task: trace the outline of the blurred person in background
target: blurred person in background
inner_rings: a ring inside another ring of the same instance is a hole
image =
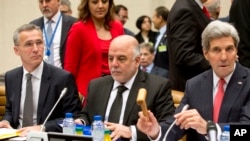
[[[68,0],[61,0],[60,11],[66,15],[72,16],[70,15],[72,15],[71,2]]]
[[[140,30],[138,34],[135,35],[135,37],[139,43],[144,43],[142,42],[151,43],[153,45],[154,45],[156,41],[156,37],[158,33],[154,31],[152,31],[152,22],[150,17],[145,15],[142,15],[144,16],[140,16],[137,20],[136,23],[136,27]]]
[[[122,22],[121,23],[123,24],[123,27],[128,19],[128,11],[127,7],[123,6],[125,5],[118,4],[120,5],[116,5],[115,8],[115,12],[118,20]],[[124,27],[124,32],[127,36],[128,35],[134,36],[134,33],[128,29]]]

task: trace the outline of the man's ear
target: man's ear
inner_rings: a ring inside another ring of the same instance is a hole
[[[13,47],[15,54],[19,56],[19,50],[17,46],[15,46]]]
[[[208,50],[207,50],[203,48],[203,54],[206,60],[208,60],[207,56]]]

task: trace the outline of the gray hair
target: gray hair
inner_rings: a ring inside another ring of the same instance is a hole
[[[139,44],[139,49],[145,48],[146,49],[152,54],[153,54],[155,50],[152,44],[150,43],[142,42],[144,43]]]
[[[210,41],[217,38],[224,37],[231,37],[233,38],[235,47],[238,48],[239,40],[239,36],[237,31],[234,27],[234,26],[228,23],[216,20],[208,24],[206,28],[204,30],[202,34],[202,46],[205,50],[209,50],[210,46]]]
[[[211,17],[217,19],[220,13],[220,0],[213,0],[211,1],[208,3],[207,4],[208,0],[205,4],[205,5],[210,14]]]
[[[140,51],[139,46],[135,46],[133,50],[134,52],[133,60],[134,59],[137,57],[140,57]]]
[[[13,37],[14,45],[17,46],[19,45],[19,36],[21,32],[25,31],[29,31],[36,30],[40,32],[41,32],[42,35],[42,32],[40,28],[40,27],[37,26],[33,24],[25,24],[16,29],[13,35]]]

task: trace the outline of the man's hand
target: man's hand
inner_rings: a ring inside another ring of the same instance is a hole
[[[176,119],[176,125],[180,126],[181,129],[187,129],[191,128],[196,130],[198,133],[203,134],[207,134],[207,121],[202,118],[196,109],[191,109],[193,110],[187,110],[182,112],[175,115],[174,116]]]
[[[113,132],[111,134],[110,136],[112,140],[116,140],[120,138],[121,137],[127,138],[131,138],[132,137],[132,133],[130,129],[130,127],[115,123],[107,122],[103,123],[107,126],[104,127],[108,129]]]
[[[139,118],[137,124],[137,128],[142,132],[147,135],[152,139],[156,139],[159,135],[160,129],[160,125],[158,123],[157,119],[156,119],[151,111],[148,111],[149,120],[145,115],[144,117],[143,112],[139,112]]]
[[[37,125],[35,126],[31,126],[22,128],[16,131],[19,133],[19,136],[23,136],[23,137],[27,136],[28,132],[33,131],[41,131],[41,125]]]
[[[0,122],[0,128],[12,128],[8,121],[6,120],[4,120]]]

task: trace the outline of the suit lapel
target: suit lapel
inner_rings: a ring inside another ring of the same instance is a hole
[[[205,100],[203,102],[207,104],[201,104],[202,107],[203,105],[203,108],[202,108],[204,112],[203,114],[205,119],[206,118],[212,120],[213,114],[213,75],[212,70],[209,70],[208,73],[204,74],[204,81],[202,81],[201,88],[201,92],[205,93],[204,94],[201,100]]]
[[[126,125],[127,125],[128,119],[129,121],[129,116],[132,114],[139,114],[137,113],[131,113],[133,108],[136,106],[136,102],[138,91],[140,88],[144,88],[145,86],[145,78],[146,80],[144,73],[140,70],[139,70],[137,75],[132,86],[127,100],[126,107],[124,115],[123,124]]]
[[[63,46],[65,42],[67,35],[67,33],[71,25],[68,21],[67,17],[63,14],[62,15],[62,24],[61,35],[61,39],[60,46]],[[61,47],[60,49],[62,49]]]
[[[15,83],[17,84],[15,89],[13,89],[13,96],[14,94],[13,105],[14,109],[13,111],[14,123],[16,123],[18,127],[19,122],[18,119],[19,119],[20,107],[20,101],[21,97],[22,85],[23,72],[23,68],[21,67],[20,67],[15,76],[14,76],[16,81]]]
[[[238,64],[236,64],[236,68],[227,86],[224,96],[220,111],[220,113],[218,121],[227,121],[228,117],[223,115],[229,115],[229,111],[230,112],[232,107],[235,102],[234,101],[240,96],[240,92],[245,83],[247,74],[242,67]]]
[[[102,91],[101,92],[103,95],[103,103],[107,104],[103,106],[100,106],[101,110],[99,111],[101,111],[101,115],[105,115],[107,106],[111,92],[111,91],[113,87],[114,82],[111,76],[109,76],[109,80],[108,78],[106,85],[105,83],[106,86],[101,88],[104,88],[100,90]],[[98,94],[100,94],[99,92]]]
[[[51,80],[51,73],[49,65],[44,62],[43,72],[42,75],[40,87],[39,99],[37,113],[37,123],[40,123],[41,119],[41,116],[43,112],[43,109],[44,105],[46,102],[47,97],[49,89],[51,83],[50,78]]]

